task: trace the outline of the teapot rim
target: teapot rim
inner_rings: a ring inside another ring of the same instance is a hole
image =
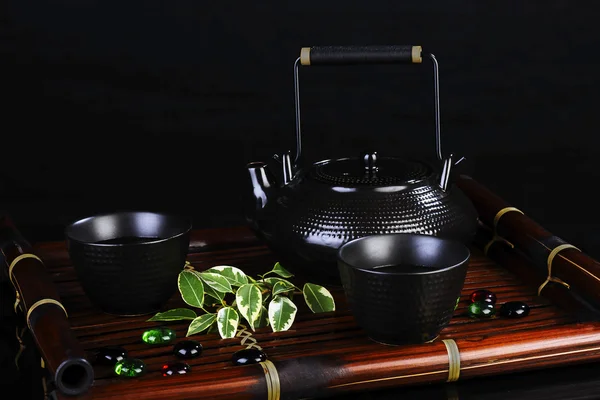
[[[436,179],[437,172],[431,163],[421,159],[402,157],[387,156],[378,158],[381,161],[387,161],[409,163],[422,169],[415,178],[403,178],[399,175],[378,178],[375,174],[373,179],[364,179],[353,177],[349,177],[345,179],[341,177],[330,176],[322,171],[323,168],[336,163],[353,162],[358,162],[361,160],[357,157],[344,157],[323,159],[315,162],[305,168],[301,169],[301,175],[313,181],[332,187],[340,187],[372,189],[408,187],[419,186],[425,184],[433,184],[432,181]]]

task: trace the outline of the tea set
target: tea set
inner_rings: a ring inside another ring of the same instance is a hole
[[[267,162],[248,162],[247,167],[249,183],[246,217],[249,227],[273,252],[289,270],[341,284],[356,321],[374,341],[387,344],[421,343],[434,340],[449,322],[463,286],[470,257],[469,245],[477,229],[478,215],[469,199],[452,181],[453,170],[457,162],[453,155],[444,155],[441,150],[438,63],[434,55],[423,53],[421,46],[315,46],[303,48],[294,64],[294,78],[296,117],[296,149],[274,156],[279,169],[274,171]],[[437,166],[419,160],[382,156],[377,152],[364,152],[354,156],[319,161],[310,165],[303,164],[299,90],[299,71],[301,67],[328,65],[381,64],[421,64],[424,57],[431,62],[433,69]],[[75,221],[66,228],[66,239],[70,256],[84,290],[92,302],[105,312],[116,315],[140,315],[158,311],[176,291],[177,274],[184,268],[193,224],[189,218],[153,212],[136,211],[97,215]],[[383,326],[375,321],[383,316],[390,322]]]

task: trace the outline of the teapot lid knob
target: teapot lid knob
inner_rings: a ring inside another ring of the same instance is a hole
[[[363,155],[363,163],[365,174],[365,175],[370,176],[371,176],[375,175],[378,170],[377,161],[377,152],[368,152]]]

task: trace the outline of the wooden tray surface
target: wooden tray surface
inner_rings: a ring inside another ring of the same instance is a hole
[[[326,285],[335,297],[337,308],[333,313],[313,314],[300,300],[298,315],[291,329],[285,332],[274,333],[268,328],[259,329],[252,335],[278,369],[281,382],[281,398],[301,398],[320,397],[339,393],[387,387],[442,382],[448,378],[448,354],[442,339],[454,339],[460,351],[461,370],[460,379],[591,361],[600,359],[600,325],[595,322],[580,323],[573,314],[537,294],[536,288],[525,284],[512,273],[488,258],[477,248],[472,248],[472,256],[459,305],[450,323],[433,343],[405,346],[387,346],[371,341],[355,323],[340,286]],[[92,306],[84,294],[68,258],[64,243],[35,244],[36,254],[42,258],[60,294],[63,304],[67,309],[72,330],[92,360],[95,350],[101,347],[117,345],[125,348],[131,357],[142,359],[147,365],[147,374],[137,378],[116,378],[109,369],[95,366],[95,380],[89,391],[77,399],[140,398],[146,399],[253,398],[270,399],[265,382],[265,373],[259,365],[233,366],[231,362],[232,353],[245,347],[238,338],[222,340],[217,334],[202,334],[191,337],[203,343],[202,357],[186,361],[191,367],[190,374],[164,378],[159,370],[163,364],[178,361],[171,352],[173,345],[149,346],[140,338],[144,329],[165,325],[177,330],[177,341],[184,339],[189,321],[164,323],[146,322],[149,316],[131,317],[118,317],[102,313]],[[227,230],[194,231],[188,259],[197,271],[217,265],[233,265],[251,274],[267,272],[278,259],[244,227]],[[491,319],[472,319],[467,314],[468,297],[476,289],[488,289],[497,294],[497,307],[505,302],[517,300],[526,302],[531,308],[530,315],[521,319],[509,319],[498,316]],[[164,308],[187,307],[177,293]]]

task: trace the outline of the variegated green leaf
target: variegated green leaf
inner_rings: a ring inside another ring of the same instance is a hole
[[[236,335],[237,329],[239,322],[239,315],[233,308],[229,307],[222,307],[218,312],[217,317],[217,321],[219,333],[222,338],[232,338]]]
[[[254,329],[254,325],[260,314],[262,303],[262,295],[260,289],[254,284],[244,284],[237,289],[236,296],[236,300],[237,308],[240,313],[248,322],[253,330]]]
[[[262,304],[259,317],[256,322],[254,328],[255,329],[265,327],[269,325],[268,312],[267,308],[263,305]]]
[[[215,290],[210,286],[208,284],[204,285],[205,299],[205,304],[216,304],[221,305],[223,300],[225,296],[225,293],[219,292]],[[195,273],[202,279],[199,271],[192,271]],[[210,301],[206,299],[207,296],[211,297]]]
[[[288,280],[285,279],[280,277],[266,277],[268,278],[264,278],[264,282],[259,282],[262,283],[266,283],[272,287],[273,286],[278,282],[280,282],[282,281],[287,283],[288,284],[293,286],[293,283]]]
[[[178,279],[178,287],[183,300],[192,307],[202,307],[204,295],[204,286],[202,281],[196,273],[186,270],[179,272]]]
[[[262,280],[257,282],[252,282],[264,292],[266,290],[270,290],[272,286],[272,284],[268,284],[267,282],[263,282]],[[268,279],[270,278],[265,278]],[[279,279],[281,278],[276,278]]]
[[[283,278],[275,277],[268,277],[263,279],[264,283],[268,284],[270,287],[271,288],[278,282],[283,280]]]
[[[189,320],[194,320],[197,316],[196,312],[192,310],[184,308],[177,308],[173,309],[163,312],[159,312],[146,321],[168,321]]]
[[[225,293],[233,293],[231,285],[227,279],[217,273],[211,272],[201,272],[197,274],[206,284],[218,292]]]
[[[213,267],[207,270],[207,272],[211,272],[218,273],[229,281],[230,285],[235,286],[241,286],[248,283],[248,278],[244,272],[238,268],[231,266],[222,265]]]
[[[200,333],[208,329],[215,321],[217,317],[216,314],[205,314],[195,318],[190,324],[186,336],[189,336]]]
[[[205,291],[205,304],[222,304],[222,300],[224,299],[225,295],[225,293],[219,292],[215,290],[211,287],[209,285],[205,285],[204,289]],[[206,298],[209,297],[208,299]]]
[[[289,278],[295,276],[290,272],[288,271],[278,262],[277,261],[272,270],[272,272],[273,272],[280,276],[284,278]]]
[[[271,327],[274,332],[285,331],[291,327],[294,321],[297,311],[296,305],[288,298],[284,296],[279,295],[273,297],[269,304],[268,312],[269,320]]]
[[[313,313],[317,313],[335,311],[335,302],[333,297],[329,291],[325,288],[319,285],[314,284],[310,283],[306,283],[303,288],[303,295],[306,302],[308,306]]]
[[[273,296],[291,291],[295,290],[295,286],[291,283],[287,281],[282,279],[274,284],[272,291]]]

